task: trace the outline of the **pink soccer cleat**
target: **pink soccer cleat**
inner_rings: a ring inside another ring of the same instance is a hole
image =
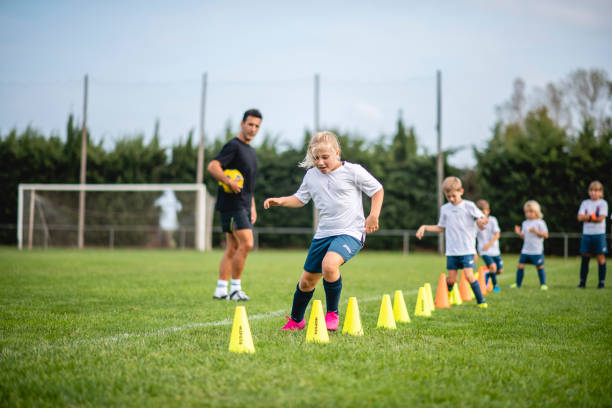
[[[287,331],[301,330],[305,327],[306,323],[304,318],[301,322],[296,322],[288,316],[285,317],[288,319],[287,323],[283,326],[282,330]]]
[[[327,313],[325,317],[325,321],[327,328],[327,330],[331,331],[335,331],[338,329],[339,323],[339,316],[337,312],[333,311]]]

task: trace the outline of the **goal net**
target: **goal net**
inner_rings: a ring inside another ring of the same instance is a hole
[[[84,247],[96,247],[113,248],[122,247],[145,248],[193,248],[201,250],[211,249],[212,217],[215,198],[211,196],[202,184],[20,184],[18,192],[18,214],[17,237],[19,248],[50,247],[79,247],[80,241]],[[84,199],[84,212],[79,211],[82,191]]]

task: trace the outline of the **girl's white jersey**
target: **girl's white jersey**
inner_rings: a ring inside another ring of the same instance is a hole
[[[500,255],[499,243],[499,239],[495,240],[495,242],[486,250],[483,249],[484,246],[493,239],[495,233],[500,232],[500,229],[496,217],[489,215],[488,218],[488,222],[484,230],[480,230],[476,225],[475,227],[477,232],[478,250],[480,255],[496,256]]]
[[[588,199],[582,202],[579,209],[578,214],[586,215],[597,214],[602,215],[606,215],[607,219],[608,209],[608,205],[606,200],[600,199],[595,201]],[[583,222],[583,234],[590,235],[606,234],[606,221],[605,217],[603,221],[598,223],[594,222]]]
[[[536,233],[528,231],[532,228],[534,228],[539,231],[548,233],[547,225],[544,220],[540,219],[535,219],[533,220],[527,220],[523,221],[522,225],[521,232],[524,236],[524,243],[522,248],[521,253],[531,255],[539,255],[543,254],[544,250],[543,244],[544,238],[539,237]]]
[[[324,174],[316,168],[311,168],[307,171],[301,184],[295,195],[302,203],[306,204],[312,199],[319,213],[319,221],[314,239],[344,234],[349,235],[363,242],[365,238],[365,220],[362,202],[362,192],[370,197],[383,188],[380,182],[373,177],[367,170],[360,165],[344,161],[340,167],[329,173]]]
[[[455,205],[449,202],[443,205],[440,210],[440,217],[437,225],[445,229],[446,256],[450,256],[475,254],[475,249],[476,225],[474,220],[485,216],[483,212],[471,201],[467,200],[462,200],[459,204]]]

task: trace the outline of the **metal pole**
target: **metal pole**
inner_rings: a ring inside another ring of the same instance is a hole
[[[35,206],[35,191],[36,190],[32,189],[30,195],[29,217],[28,234],[28,249],[30,250],[32,249],[33,241],[33,231],[35,211],[34,212]]]
[[[87,132],[86,128],[87,122],[87,110],[88,88],[88,75],[85,75],[84,82],[84,97],[83,114],[81,148],[80,184],[84,185],[86,181],[86,167],[87,145]],[[81,188],[79,199],[78,248],[81,249],[84,247],[84,230],[85,208],[85,190]]]
[[[314,125],[312,137],[314,137],[317,132],[319,132],[320,126],[319,118],[320,110],[319,98],[320,96],[320,77],[318,73],[316,73],[314,79]],[[316,230],[318,225],[319,219],[319,214],[315,206],[313,200],[313,230],[317,231]]]
[[[564,241],[564,260],[567,261],[568,255],[568,235],[566,234],[563,235]]]
[[[437,136],[437,147],[438,153],[437,162],[437,166],[438,210],[443,204],[443,193],[442,189],[443,173],[443,163],[442,142],[441,119],[441,71],[437,70],[437,122],[436,126]],[[443,238],[443,233],[438,233],[438,250],[442,255],[445,251],[445,244]]]
[[[198,149],[197,171],[196,180],[197,184],[203,185],[204,150],[205,142],[205,134],[204,130],[206,101],[207,81],[207,73],[204,73],[202,79],[201,110],[200,108],[200,141]],[[196,200],[196,218],[195,239],[196,249],[203,251],[207,249],[205,243],[205,214],[206,210],[205,199],[205,188],[198,190]]]
[[[18,188],[18,211],[17,234],[18,248],[20,251],[23,247],[23,195],[24,197],[23,190],[23,186],[20,184]]]

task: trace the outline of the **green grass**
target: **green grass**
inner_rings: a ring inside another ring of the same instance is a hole
[[[242,282],[253,301],[245,303],[256,348],[255,355],[232,354],[228,348],[235,303],[211,300],[221,253],[135,251],[57,250],[24,252],[0,248],[0,406],[315,406],[319,407],[390,406],[508,407],[513,406],[612,406],[612,289],[594,290],[596,271],[592,264],[588,290],[577,291],[578,259],[547,258],[549,292],[540,292],[534,267],[528,267],[522,290],[505,289],[513,281],[516,256],[504,256],[507,272],[500,278],[502,293],[488,295],[489,309],[479,309],[471,302],[445,310],[436,310],[431,318],[413,317],[418,287],[429,281],[435,293],[440,272],[444,272],[445,258],[431,254],[401,254],[364,251],[342,268],[344,283],[341,305],[341,324],[349,295],[358,299],[365,335],[359,338],[331,332],[329,345],[305,343],[305,332],[281,333],[306,253],[302,251],[262,251],[250,255]],[[402,289],[412,321],[393,330],[375,329],[382,294],[396,291]],[[324,291],[319,284],[314,297],[324,302]]]

